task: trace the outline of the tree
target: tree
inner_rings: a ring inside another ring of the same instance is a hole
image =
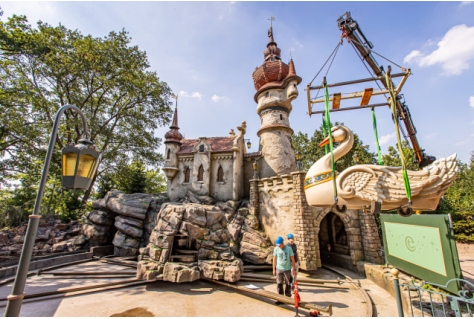
[[[114,172],[107,172],[101,175],[98,181],[98,191],[95,197],[98,198],[103,198],[106,194],[106,193],[112,189],[116,189],[121,190],[128,194],[139,193],[158,194],[166,191],[167,183],[166,177],[161,173],[159,169],[146,169],[144,163],[139,161],[133,161],[129,164],[120,162],[118,170]]]
[[[300,152],[302,155],[302,169],[307,171],[315,162],[325,155],[325,147],[319,147],[319,144],[325,137],[323,133],[323,126],[321,125],[319,129],[315,130],[315,131],[310,139],[306,133],[299,132],[292,137],[293,145],[295,152]],[[356,152],[359,157],[359,163],[364,164],[376,164],[376,154],[368,151],[369,147],[368,145],[363,145],[363,142],[359,139],[358,135],[354,133],[354,145],[350,151],[335,163],[335,167],[337,171],[341,172],[348,167],[355,165],[353,156]],[[337,143],[335,143],[333,148],[337,147]],[[336,122],[336,125],[344,123]]]
[[[30,185],[35,185],[39,180],[55,113],[62,105],[73,104],[82,110],[88,120],[90,139],[102,154],[101,163],[98,174],[117,171],[119,164],[133,158],[142,161],[145,165],[155,167],[162,163],[162,155],[157,152],[162,140],[154,135],[154,130],[160,126],[168,124],[171,116],[170,90],[166,83],[160,80],[155,72],[150,71],[146,53],[131,45],[131,39],[126,31],[112,32],[102,38],[82,35],[80,31],[67,29],[63,24],[55,27],[39,21],[36,29],[31,27],[25,16],[13,16],[6,22],[0,21],[0,169],[1,183],[21,182],[19,176],[27,176]],[[49,173],[59,178],[61,171],[61,159],[60,150],[69,143],[77,143],[82,129],[79,114],[68,110],[59,128],[59,133]],[[83,197],[84,202],[89,196],[87,192]],[[52,187],[48,182],[47,189]]]
[[[391,146],[388,147],[388,154],[382,155],[383,163],[387,166],[398,167],[402,166],[400,155],[398,149],[398,142],[395,147]],[[402,149],[406,166],[407,169],[416,171],[419,170],[418,163],[414,162],[415,155],[412,149],[407,141],[403,139],[402,144]]]
[[[471,152],[470,164],[464,164],[460,161],[458,161],[459,170],[453,183],[448,189],[440,201],[436,212],[443,214],[451,214],[452,218],[455,237],[456,241],[467,242],[474,242],[474,152]]]

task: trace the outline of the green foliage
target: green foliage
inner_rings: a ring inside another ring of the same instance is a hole
[[[118,32],[113,31],[103,38],[95,38],[90,35],[83,35],[79,30],[71,30],[62,25],[54,27],[40,21],[34,29],[24,16],[14,16],[5,21],[0,21],[0,182],[4,188],[10,186],[9,191],[14,193],[13,188],[29,188],[10,195],[19,201],[23,193],[31,193],[39,183],[40,177],[55,114],[62,105],[71,104],[81,109],[88,121],[90,139],[102,154],[102,158],[98,173],[114,174],[122,163],[134,158],[151,167],[158,167],[164,161],[158,151],[162,140],[153,134],[158,127],[168,124],[171,116],[170,90],[165,82],[160,81],[156,73],[150,71],[146,53],[130,43],[131,39],[125,30]],[[85,203],[89,194],[63,192],[60,188],[61,168],[61,148],[70,143],[76,143],[82,136],[82,123],[79,114],[68,110],[61,121],[49,173],[42,210],[69,215],[68,209],[76,210],[79,197]],[[75,201],[70,196],[76,196]]]
[[[325,151],[324,147],[319,147],[319,144],[325,137],[323,133],[323,127],[321,123],[320,128],[316,130],[310,139],[306,133],[299,132],[292,137],[293,145],[295,153],[299,151],[302,155],[301,165],[302,163],[302,169],[307,171],[315,162],[325,155]],[[376,154],[368,151],[369,147],[368,145],[363,145],[363,142],[359,139],[358,135],[354,133],[354,146],[349,152],[336,162],[335,167],[337,171],[341,172],[346,168],[355,165],[353,157],[356,152],[359,157],[359,164],[376,164]],[[337,147],[337,143],[335,143],[333,148]],[[344,123],[336,122],[336,125]]]
[[[137,193],[141,193],[156,194],[166,192],[167,182],[166,177],[161,173],[159,169],[155,170],[151,169],[146,169],[144,163],[139,161],[133,161],[129,164],[123,162],[119,164],[116,172],[107,172],[101,175],[98,180],[98,191],[95,195],[96,198],[103,198],[107,192],[113,189],[121,190],[128,194]]]
[[[402,167],[402,162],[398,150],[398,145],[394,146],[396,147],[390,146],[388,148],[388,154],[382,155],[383,165],[387,166],[396,167]],[[420,170],[418,164],[414,162],[415,155],[412,149],[406,140],[402,140],[402,149],[404,156],[405,163],[408,170],[413,170],[415,171]]]
[[[458,160],[459,170],[453,183],[442,198],[436,212],[443,214],[451,214],[453,223],[453,227],[456,240],[462,242],[474,242],[474,152],[472,152],[470,162],[469,164],[464,164]]]

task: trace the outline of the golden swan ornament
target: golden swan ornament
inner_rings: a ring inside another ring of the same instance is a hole
[[[369,205],[373,202],[380,203],[382,210],[389,210],[407,206],[408,202],[405,191],[401,167],[395,167],[361,164],[347,168],[343,172],[336,174],[336,181],[338,200],[337,205],[344,205],[349,209],[361,209]],[[449,157],[437,160],[420,171],[407,171],[410,183],[412,200],[411,210],[435,210],[440,199],[454,180],[457,170],[456,153]],[[335,205],[332,175],[331,154],[328,153],[313,164],[306,174],[304,185],[308,205],[319,207],[331,207]],[[350,129],[342,125],[338,125],[331,129],[334,143],[339,141],[340,145],[333,150],[335,162],[350,151],[354,143],[354,136]],[[320,143],[321,147],[329,143],[328,137]]]

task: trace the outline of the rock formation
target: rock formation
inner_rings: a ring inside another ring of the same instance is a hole
[[[272,244],[261,229],[257,216],[249,213],[248,201],[237,201],[217,202],[212,197],[199,195],[189,192],[178,202],[168,202],[166,195],[127,194],[113,189],[104,198],[93,202],[94,211],[85,214],[83,221],[83,232],[90,246],[114,244],[114,254],[120,256],[138,256],[139,261],[137,276],[150,281],[163,273],[163,280],[174,282],[194,281],[200,278],[220,279],[231,282],[238,281],[243,270],[243,261],[255,264],[271,263]],[[171,258],[173,249],[178,249],[185,241],[187,245],[186,249],[191,250],[190,255]]]

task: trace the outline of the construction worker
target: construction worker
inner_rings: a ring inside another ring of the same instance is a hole
[[[276,240],[276,246],[274,250],[273,265],[273,275],[276,276],[277,290],[280,295],[286,295],[287,297],[291,297],[291,270],[293,267],[293,273],[296,269],[295,261],[293,251],[290,247],[284,244],[284,240],[280,235]],[[283,291],[283,284],[285,284],[285,288]],[[278,301],[275,303],[280,304]]]
[[[300,261],[299,256],[297,250],[297,246],[294,242],[294,235],[290,233],[290,234],[287,235],[288,242],[287,245],[288,246],[292,249],[293,252],[296,265],[295,271],[292,273],[294,274],[291,281],[291,289],[294,290],[294,282],[296,279],[299,269]]]

